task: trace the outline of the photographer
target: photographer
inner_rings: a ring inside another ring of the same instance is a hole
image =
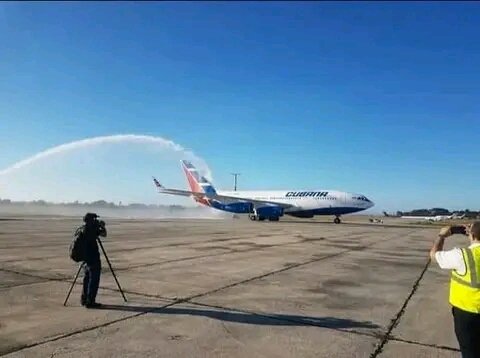
[[[98,215],[94,213],[87,213],[83,219],[85,223],[83,229],[83,233],[85,241],[85,267],[83,285],[83,290],[81,298],[81,304],[87,308],[97,308],[101,307],[101,304],[96,302],[96,297],[99,285],[101,272],[101,263],[99,250],[97,240],[99,240],[99,236],[106,237],[107,233],[105,227],[105,223],[98,220]]]
[[[480,357],[480,245],[480,220],[471,225],[461,226],[450,226],[442,228],[430,252],[430,256],[432,260],[437,262],[440,268],[451,270],[450,290],[449,301],[452,306],[452,311],[456,335],[463,358],[469,358]],[[454,234],[462,234],[469,237],[470,245],[466,248],[455,248],[444,252],[443,249],[445,239]]]

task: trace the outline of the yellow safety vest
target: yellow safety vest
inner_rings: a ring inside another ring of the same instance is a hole
[[[462,248],[462,253],[466,268],[466,272],[464,275],[460,275],[456,270],[452,270],[450,284],[450,295],[449,300],[451,305],[465,311],[475,313],[480,313],[480,246],[472,248]]]

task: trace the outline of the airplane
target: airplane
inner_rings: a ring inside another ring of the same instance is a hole
[[[330,215],[335,216],[334,223],[339,224],[341,215],[359,212],[373,207],[374,203],[364,195],[333,190],[309,190],[245,191],[217,191],[211,183],[188,161],[182,160],[181,164],[191,190],[170,189],[165,187],[155,178],[152,178],[159,193],[165,194],[191,197],[200,204],[220,210],[236,214],[247,214],[251,220],[263,221],[267,219],[271,221],[279,221],[279,218],[285,215],[302,218],[312,218],[316,215]]]
[[[461,219],[465,218],[465,215],[461,215],[461,216],[454,214],[450,215],[446,215],[428,216],[424,217],[420,216],[403,216],[400,218],[405,219],[418,219],[433,222],[455,219]]]
[[[401,219],[407,219],[414,220],[412,219],[428,221],[433,222],[440,221],[448,219],[450,219],[451,218],[447,216],[443,216],[439,215],[440,216],[424,216],[426,217],[420,216],[401,216]]]

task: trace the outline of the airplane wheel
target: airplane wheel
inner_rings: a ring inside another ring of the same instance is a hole
[[[259,216],[258,219],[260,221],[264,221],[265,219],[265,217],[261,216]]]
[[[256,216],[255,215],[251,215],[249,216],[250,220],[255,221],[256,221]]]
[[[336,224],[340,224],[341,222],[340,218],[338,217],[337,216],[334,220],[335,225]]]
[[[269,217],[269,221],[279,221],[279,217]]]

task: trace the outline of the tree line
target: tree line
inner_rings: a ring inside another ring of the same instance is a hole
[[[456,215],[460,216],[465,215],[466,218],[476,218],[480,216],[480,211],[470,210],[470,209],[450,211],[450,210],[443,208],[432,208],[430,209],[417,209],[409,211],[397,211],[395,216],[432,216],[445,215],[447,216],[452,215]]]
[[[9,199],[0,199],[0,205],[24,205],[49,206],[53,206],[60,207],[58,206],[71,207],[81,207],[86,208],[93,207],[98,208],[121,209],[125,208],[132,209],[156,209],[167,208],[173,210],[182,210],[186,207],[179,205],[158,205],[154,204],[132,203],[124,205],[120,202],[118,203],[108,202],[104,200],[99,200],[91,202],[82,202],[76,201],[72,202],[58,203],[49,202],[44,200],[22,201],[13,201]]]

